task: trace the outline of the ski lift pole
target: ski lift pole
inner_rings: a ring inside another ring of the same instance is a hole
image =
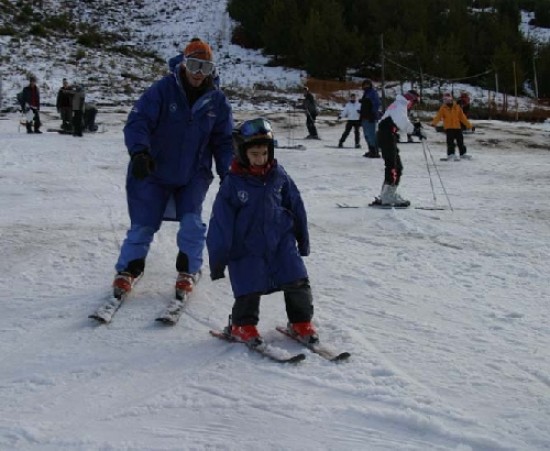
[[[449,197],[446,189],[442,180],[441,175],[438,168],[430,148],[426,142],[425,144],[426,148],[431,160],[439,180],[441,186],[447,200],[447,202],[451,211],[454,211]]]
[[[437,200],[436,196],[433,182],[427,153],[425,141],[424,139],[421,139],[423,149],[423,153],[425,160],[428,174],[432,193],[434,202],[434,206],[435,205],[437,204]]]

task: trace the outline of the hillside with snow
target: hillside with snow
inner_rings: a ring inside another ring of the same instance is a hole
[[[176,224],[165,223],[153,243],[144,278],[109,326],[95,324],[87,317],[108,297],[118,251],[128,225],[124,186],[128,158],[122,139],[123,113],[103,113],[102,133],[87,134],[81,139],[55,133],[28,135],[17,131],[18,116],[15,112],[0,122],[0,238],[3,246],[0,273],[0,449],[34,451],[298,450],[303,451],[400,450],[539,451],[550,449],[550,337],[548,301],[550,194],[549,126],[478,121],[476,133],[465,137],[472,161],[443,162],[438,159],[445,154],[444,135],[428,129],[428,145],[406,144],[401,147],[405,169],[401,190],[414,206],[407,210],[374,210],[366,206],[381,189],[383,161],[362,158],[363,149],[335,148],[344,124],[324,115],[318,120],[322,141],[306,141],[303,115],[270,114],[280,146],[303,144],[308,150],[276,149],[276,156],[299,186],[308,210],[312,254],[306,259],[315,299],[315,321],[323,343],[352,353],[350,361],[336,365],[306,351],[307,360],[295,366],[272,363],[236,344],[228,344],[209,336],[208,330],[225,326],[233,302],[228,279],[211,283],[208,268],[178,325],[166,328],[153,321],[173,296]],[[266,339],[292,353],[302,349],[273,330],[286,321],[281,293],[263,298],[259,328]],[[214,182],[205,203],[204,220],[208,218],[218,181]],[[44,115],[47,128],[58,122],[51,112]],[[237,119],[257,115],[259,111],[237,114]],[[340,209],[335,204],[343,202],[358,208]],[[413,207],[437,207],[441,210],[422,210]]]
[[[127,56],[74,44],[75,40],[62,35],[38,37],[29,35],[23,39],[16,36],[0,36],[0,60],[2,64],[0,75],[5,108],[13,104],[16,95],[28,82],[29,74],[36,74],[44,103],[52,105],[63,78],[68,78],[71,83],[82,83],[86,88],[88,101],[106,105],[129,105],[152,82],[168,70],[168,59],[181,52],[190,39],[197,36],[208,41],[214,50],[218,71],[226,89],[239,90],[244,87],[248,92],[247,97],[254,97],[254,86],[266,86],[283,90],[297,87],[303,82],[304,72],[278,67],[267,67],[268,58],[257,51],[244,49],[231,43],[231,32],[234,26],[226,11],[226,0],[204,1],[133,0],[129,2],[114,2],[110,0],[102,0],[92,3],[78,1],[70,11],[73,24],[88,23],[96,24],[104,33],[114,33],[122,39],[118,44],[155,52],[161,59],[136,55]],[[50,13],[57,11],[66,3],[62,0],[44,2],[44,11]],[[6,24],[7,13],[0,16],[0,27]]]
[[[14,27],[14,35],[0,35],[0,76],[1,110],[16,108],[15,96],[27,84],[30,73],[37,76],[44,105],[53,105],[63,78],[86,87],[87,101],[104,106],[127,106],[132,104],[142,91],[168,70],[167,60],[179,53],[192,37],[198,36],[208,41],[213,49],[223,87],[234,96],[234,107],[245,109],[260,102],[267,108],[286,109],[305,82],[308,75],[303,71],[281,67],[268,67],[269,57],[256,50],[245,49],[231,43],[231,34],[236,24],[229,17],[226,11],[227,0],[204,1],[132,0],[125,2],[102,0],[91,2],[76,2],[68,0],[54,0],[35,3],[33,14],[66,15],[74,27],[96,26],[106,37],[102,49],[79,44],[63,30],[51,35],[19,34],[20,29],[30,28],[28,24],[17,24],[16,18],[22,14],[15,0],[6,0],[0,7],[0,27]],[[550,30],[529,25],[532,14],[523,12],[520,29],[529,39],[538,42],[549,42]],[[472,97],[485,101],[479,89],[471,89]],[[330,101],[321,106],[328,108],[339,107]],[[395,94],[394,88],[387,91],[389,98]]]

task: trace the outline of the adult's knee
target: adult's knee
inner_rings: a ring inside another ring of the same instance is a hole
[[[180,221],[180,232],[186,236],[197,237],[204,237],[206,230],[206,224],[204,224],[200,215],[195,213],[187,213],[183,215]]]
[[[145,244],[149,244],[152,242],[156,229],[151,226],[145,226],[141,225],[133,224],[128,232],[128,238],[131,242],[135,244],[140,243]]]

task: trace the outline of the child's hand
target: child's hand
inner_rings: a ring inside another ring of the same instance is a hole
[[[211,275],[211,280],[214,281],[220,279],[225,278],[224,267],[216,267],[218,268],[213,268],[212,267],[210,277]]]

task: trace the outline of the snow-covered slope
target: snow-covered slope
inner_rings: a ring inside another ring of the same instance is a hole
[[[277,157],[297,182],[308,208],[312,253],[306,260],[315,297],[315,319],[323,341],[354,354],[348,363],[336,365],[311,354],[299,366],[281,366],[209,336],[209,328],[224,326],[233,302],[227,278],[215,283],[204,277],[179,324],[172,328],[159,327],[153,320],[171,298],[175,276],[175,224],[165,223],[157,236],[148,259],[146,274],[132,297],[109,326],[96,326],[87,317],[108,294],[114,265],[128,223],[124,191],[127,156],[120,131],[125,114],[102,113],[104,133],[77,138],[57,134],[29,135],[17,132],[17,115],[0,121],[0,236],[2,247],[0,271],[0,450],[46,451],[90,450],[347,450],[493,450],[542,451],[550,448],[550,340],[548,290],[550,197],[549,131],[523,124],[477,123],[478,133],[465,137],[473,160],[444,164],[444,136],[429,130],[427,148],[415,143],[401,146],[405,169],[401,192],[417,206],[442,206],[445,210],[374,210],[365,206],[379,191],[383,176],[383,161],[363,159],[361,149],[325,147],[336,144],[344,125],[322,116],[318,125],[323,142],[306,141],[303,116],[272,115],[280,145],[306,144],[307,151],[277,149]],[[300,348],[272,330],[285,321],[284,302],[280,293],[263,298],[259,328],[267,339],[293,352]],[[217,185],[215,181],[205,204],[204,218],[208,217]],[[358,205],[358,209],[337,209],[337,201]],[[45,113],[46,128],[58,122]]]

